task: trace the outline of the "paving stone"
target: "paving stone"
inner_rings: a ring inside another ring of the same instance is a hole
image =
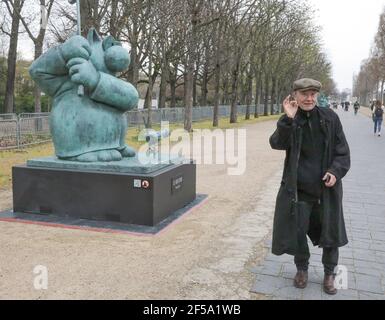
[[[385,268],[385,257],[376,255],[376,262],[384,265],[384,270]]]
[[[359,299],[362,300],[366,301],[371,300],[385,300],[385,294],[376,294],[365,292],[359,292]]]
[[[373,223],[374,224],[376,224],[380,226],[385,226],[385,218],[380,216],[376,217],[372,216],[369,216],[368,219],[369,225]]]
[[[263,265],[259,265],[261,266],[255,266],[250,268],[250,271],[255,274],[260,274],[261,270],[263,269]]]
[[[377,252],[381,252],[385,253],[385,245],[382,243],[384,242],[380,243],[379,244],[376,240],[376,242],[374,242],[370,245],[370,249],[373,250],[375,250]]]
[[[349,289],[347,290],[338,290],[337,294],[334,296],[330,296],[323,292],[322,293],[322,299],[325,300],[330,300],[334,301],[343,300],[358,300],[359,298],[359,293],[357,290],[353,290]]]
[[[385,270],[385,265],[381,263],[377,262],[369,262],[361,260],[354,260],[354,265],[356,269],[361,267],[364,268],[369,268],[367,267],[381,271]]]
[[[363,217],[358,215],[354,216],[351,216],[350,221],[354,229],[362,229],[362,226],[368,225],[369,220],[368,219],[367,217]]]
[[[274,296],[279,297],[284,299],[297,300],[302,300],[303,298],[303,294],[304,294],[303,290],[295,288],[291,282],[291,285],[288,287],[281,288],[274,292]]]
[[[260,274],[265,275],[275,276],[277,277],[281,275],[283,266],[283,263],[274,262],[270,261],[266,261],[260,271]]]
[[[364,213],[369,217],[382,217],[384,216],[384,212],[373,212],[372,211]]]
[[[385,241],[385,232],[381,232],[373,231],[375,232],[371,232],[372,239],[375,240]]]
[[[270,254],[266,257],[267,262],[268,261],[271,261],[281,263],[291,262],[295,259],[291,256],[287,255],[277,256]]]
[[[309,282],[307,288],[303,290],[303,300],[322,300],[322,287],[320,284],[316,283],[313,283]]]
[[[323,252],[322,248],[316,247],[310,247],[310,250],[309,250],[312,256],[315,255],[321,256]]]
[[[371,293],[379,294],[383,294],[384,292],[382,285],[381,279],[380,277],[370,276],[366,275],[356,274],[357,288],[360,291],[365,291]]]
[[[350,214],[349,218],[349,220],[352,215],[362,215],[363,210],[363,206],[358,207],[350,206],[346,205],[349,203],[345,200],[344,212]]]
[[[353,241],[351,242],[351,246],[358,249],[369,250],[373,250],[371,246],[371,241],[364,241],[360,240],[362,241]]]
[[[309,269],[309,274],[308,278],[309,283],[311,283],[321,285],[323,282],[323,276],[324,278],[323,272],[319,273],[320,272],[313,272],[310,270]]]
[[[352,239],[357,241],[364,240],[370,240],[374,239],[371,234],[371,233],[367,234],[358,234],[352,235]]]
[[[355,249],[354,248],[353,253],[354,260],[363,260],[369,262],[377,262],[375,252],[370,250]]]
[[[369,264],[367,268],[363,267],[355,267],[355,273],[357,274],[366,275],[370,276],[379,277],[383,276],[384,272],[384,271],[376,269],[371,268]]]
[[[349,258],[340,257],[339,261],[339,265],[345,266],[349,269],[353,270],[354,268],[354,260]]]
[[[375,252],[376,257],[381,257],[385,258],[385,252],[383,251],[379,251],[375,250],[374,252]]]
[[[385,228],[385,224],[384,223],[372,222],[368,224],[368,228],[371,233],[374,232],[384,232]]]
[[[341,258],[353,259],[353,252],[351,250],[347,251],[344,251],[340,250],[339,255],[340,259]]]
[[[294,263],[284,263],[282,269],[282,277],[290,279],[293,279],[295,276],[297,272],[297,269]]]
[[[259,293],[269,295],[273,295],[279,290],[286,287],[291,287],[294,283],[290,280],[280,277],[267,276],[263,275],[258,275],[257,278],[256,282],[253,287],[251,291],[251,292],[255,293]]]
[[[318,263],[318,264],[322,263],[322,255],[311,255],[310,259],[310,263]]]

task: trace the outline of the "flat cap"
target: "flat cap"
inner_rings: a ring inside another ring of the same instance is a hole
[[[296,91],[301,91],[314,90],[318,92],[322,89],[322,85],[319,81],[312,79],[308,78],[304,78],[302,79],[296,80],[293,84],[293,90]]]

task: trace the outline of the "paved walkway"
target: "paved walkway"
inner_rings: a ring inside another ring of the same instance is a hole
[[[365,114],[364,110],[356,118],[352,112],[346,113],[339,110],[338,113],[341,119],[351,149],[352,165],[351,171],[344,180],[344,208],[346,225],[349,239],[349,245],[340,249],[340,265],[346,267],[348,271],[348,289],[339,291],[336,296],[328,296],[323,292],[321,284],[323,280],[323,269],[321,261],[322,250],[318,248],[312,248],[311,264],[309,270],[309,286],[304,290],[293,288],[293,279],[296,269],[291,256],[276,257],[270,253],[262,264],[252,270],[256,275],[256,280],[251,292],[263,294],[272,299],[325,300],[385,300],[385,129],[381,138],[373,135],[373,123]],[[265,243],[266,248],[270,249],[271,239]]]

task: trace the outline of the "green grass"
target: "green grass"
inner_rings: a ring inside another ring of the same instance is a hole
[[[26,147],[18,150],[10,150],[0,151],[0,189],[8,189],[12,184],[12,166],[25,164],[27,160],[54,155],[54,148],[52,142],[48,143],[44,143],[39,145]],[[238,123],[234,124],[230,124],[228,118],[220,119],[218,129],[226,129],[242,127],[247,124],[253,124],[264,121],[275,120],[281,116],[272,116],[253,118],[247,121],[243,117],[238,119]],[[137,128],[130,128],[128,131],[126,140],[128,144],[137,150],[144,144],[138,141],[138,136],[141,131]],[[192,125],[194,129],[217,129],[212,126],[212,121],[203,121],[201,122],[196,122]],[[170,124],[170,130],[173,130],[183,128],[183,124]],[[160,125],[157,125],[152,128],[159,131]]]

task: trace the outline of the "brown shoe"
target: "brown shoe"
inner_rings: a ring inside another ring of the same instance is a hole
[[[294,286],[299,289],[304,289],[307,287],[308,279],[308,272],[306,271],[298,271],[295,277],[294,282]]]
[[[325,293],[329,295],[333,295],[337,294],[337,290],[334,285],[335,277],[334,275],[325,275],[324,280],[324,285],[323,283],[324,291]]]

